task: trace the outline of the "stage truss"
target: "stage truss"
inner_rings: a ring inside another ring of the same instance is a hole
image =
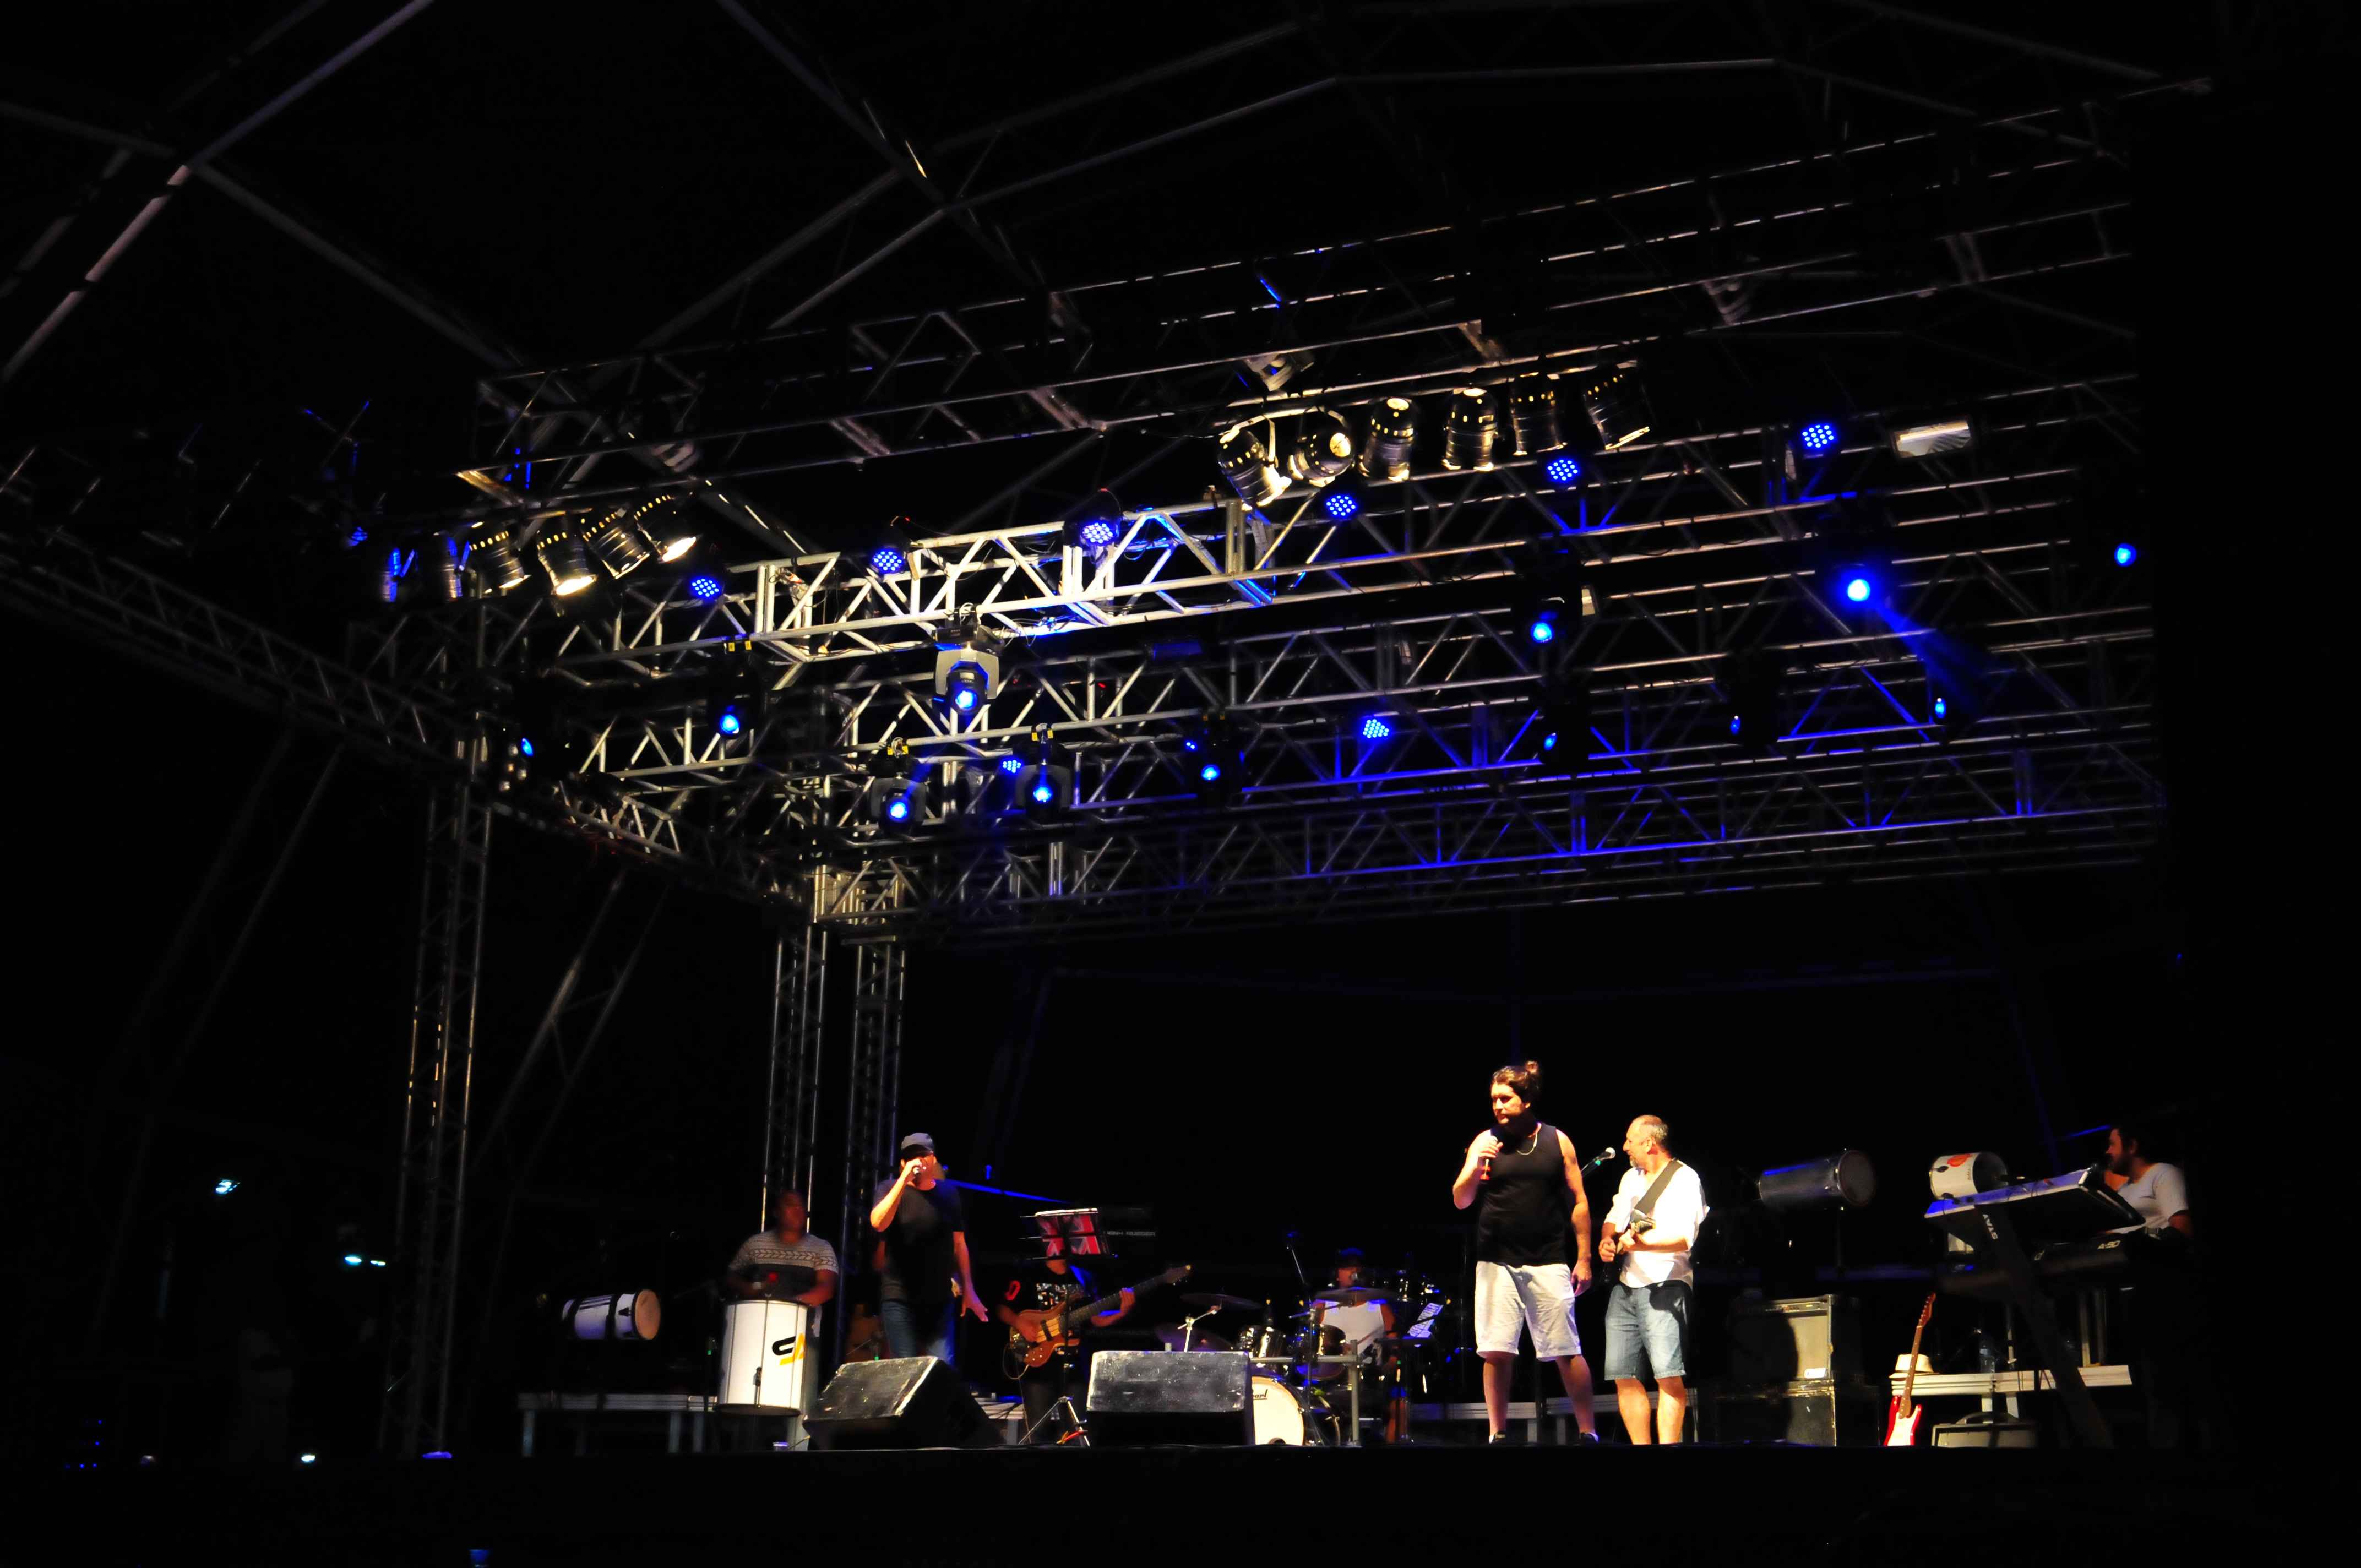
[[[1767,69],[1926,113],[1926,126],[1448,223],[1412,221],[1282,251],[1055,284],[933,182],[774,19],[724,5],[758,44],[877,148],[884,173],[635,347],[593,360],[537,365],[208,166],[201,177],[480,357],[468,506],[390,521],[420,538],[480,522],[530,532],[658,499],[688,503],[739,546],[709,603],[653,569],[564,607],[533,586],[357,626],[339,661],[121,559],[64,521],[0,532],[0,600],[421,773],[432,806],[398,1211],[403,1303],[392,1328],[385,1440],[399,1452],[441,1443],[448,1428],[484,886],[495,817],[569,835],[764,907],[777,920],[762,1196],[808,1180],[822,1150],[828,1039],[841,1030],[839,1236],[848,1249],[896,1136],[906,943],[1015,942],[2136,862],[2162,835],[2152,608],[2143,574],[2114,567],[2092,476],[2137,466],[2139,406],[2130,332],[2038,293],[2057,279],[2122,276],[2131,192],[2115,116],[2205,84],[1914,16],[1887,26],[1958,32],[2007,62],[1993,79],[2039,108],[1984,113],[1857,76],[1837,44],[1680,69]],[[1527,456],[1469,473],[1422,465],[1338,523],[1300,486],[1257,512],[1214,489],[1211,433],[1232,421],[1433,395],[1552,372],[1584,479],[1562,490]],[[850,212],[899,192],[977,250],[976,287],[843,316],[820,305],[911,237],[840,270],[745,338],[683,340]],[[1651,378],[1661,406],[1776,340],[1853,338],[1843,408],[1792,405],[1596,452],[1571,389],[1619,365]],[[874,576],[859,530],[797,516],[779,487],[810,471],[1006,451],[1044,455],[904,545],[907,569]],[[994,187],[976,205],[1319,93],[1434,75],[1372,49],[1319,77]],[[1839,604],[1817,535],[1837,497],[1887,510],[1895,587],[1879,614]],[[1042,735],[1073,759],[1079,798],[1057,822],[945,804]],[[967,620],[1006,641],[1008,690],[970,722],[932,700],[936,641]],[[1133,441],[1116,543],[1088,554],[1063,543],[1079,499],[1059,487],[1118,440]],[[1512,615],[1543,551],[1575,572],[1596,609],[1543,660]],[[1215,713],[1238,728],[1246,787],[1225,806],[1201,801],[1176,761],[1180,735]],[[1785,694],[1775,740],[1742,749],[1729,738],[1730,668],[1742,655],[1774,663]],[[1921,649],[1935,637],[1965,641],[1992,672],[1979,712],[1939,722]],[[1533,705],[1552,678],[1587,693],[1594,728],[1578,766],[1544,766]],[[1880,401],[1876,356],[1907,352],[1940,361],[1955,391],[1938,406]],[[909,826],[887,829],[867,815],[870,780],[915,758],[937,786]],[[1977,425],[1970,451],[1906,463],[1888,444],[1898,427],[1956,416]],[[1139,78],[1172,82],[1287,39],[1300,22],[1220,45]],[[1996,312],[2026,330],[2005,340],[1927,310],[1904,333],[1879,324],[1905,301]],[[954,152],[1086,111],[1115,83],[942,144]],[[713,732],[710,695],[747,688],[756,720],[735,739]],[[1803,459],[1795,422],[1834,412],[1837,448]],[[1240,387],[1238,367],[1307,355],[1268,390]],[[16,460],[12,487],[44,477],[38,449]],[[1565,71],[1660,69],[1602,58]]]

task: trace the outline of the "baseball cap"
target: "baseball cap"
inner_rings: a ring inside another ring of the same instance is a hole
[[[931,1154],[936,1152],[934,1141],[928,1133],[913,1131],[905,1135],[898,1146],[898,1157],[908,1158],[918,1153]]]

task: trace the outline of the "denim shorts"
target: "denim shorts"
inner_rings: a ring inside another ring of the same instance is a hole
[[[1630,1287],[1619,1281],[1611,1288],[1606,1316],[1605,1376],[1609,1380],[1686,1376],[1686,1351],[1691,1287],[1685,1281],[1670,1281],[1651,1286]]]

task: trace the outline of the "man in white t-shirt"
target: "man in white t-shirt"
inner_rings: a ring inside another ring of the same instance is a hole
[[[1668,1126],[1661,1117],[1645,1114],[1631,1122],[1622,1148],[1631,1163],[1614,1193],[1599,1252],[1601,1261],[1620,1265],[1607,1310],[1606,1376],[1616,1384],[1620,1413],[1631,1443],[1681,1442],[1686,1412],[1686,1362],[1691,1284],[1690,1251],[1708,1212],[1697,1174],[1668,1155]],[[1644,1378],[1653,1372],[1659,1393],[1653,1425]],[[1634,1214],[1644,1214],[1651,1223],[1643,1228],[1634,1226]],[[1661,1175],[1667,1178],[1650,1201],[1648,1195]]]
[[[2138,1132],[2121,1125],[2110,1129],[2105,1162],[2111,1176],[2123,1179],[2115,1190],[2141,1216],[2146,1229],[2154,1234],[2174,1229],[2185,1236],[2193,1236],[2193,1223],[2190,1214],[2184,1174],[2178,1166],[2147,1158]]]

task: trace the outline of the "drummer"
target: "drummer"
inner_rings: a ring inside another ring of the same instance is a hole
[[[1329,1304],[1324,1309],[1323,1322],[1342,1332],[1345,1346],[1364,1363],[1364,1409],[1371,1409],[1384,1380],[1386,1343],[1397,1331],[1392,1305],[1381,1297],[1354,1304]],[[1312,1289],[1311,1300],[1323,1301],[1324,1290],[1345,1291],[1368,1280],[1364,1252],[1349,1245],[1335,1253],[1334,1277],[1331,1284]],[[1406,1400],[1407,1392],[1396,1379],[1389,1394],[1385,1438],[1394,1442],[1407,1419],[1400,1420],[1390,1405],[1394,1399]]]
[[[780,1192],[774,1210],[775,1227],[750,1237],[740,1246],[724,1274],[723,1285],[730,1294],[740,1299],[763,1298],[796,1301],[816,1310],[833,1299],[838,1288],[840,1268],[831,1244],[807,1232],[807,1203],[801,1193],[791,1189]]]
[[[1380,1298],[1352,1305],[1330,1304],[1324,1311],[1323,1323],[1342,1331],[1347,1347],[1367,1360],[1370,1350],[1382,1337],[1395,1332],[1395,1321],[1391,1305]],[[1344,1290],[1362,1284],[1367,1277],[1365,1255],[1360,1248],[1347,1246],[1335,1253],[1334,1277],[1330,1284],[1312,1290],[1311,1300],[1323,1300],[1322,1291],[1327,1289]]]

